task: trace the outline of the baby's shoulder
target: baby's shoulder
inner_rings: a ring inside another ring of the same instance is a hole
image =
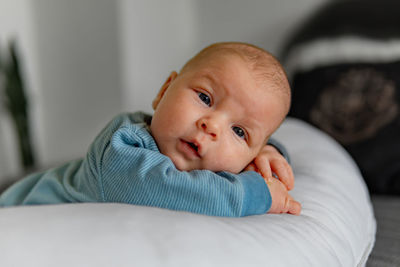
[[[114,130],[126,126],[140,126],[140,128],[145,127],[149,127],[151,122],[152,116],[143,112],[139,111],[140,112],[126,112],[120,113],[112,118],[112,119],[107,125],[105,128],[110,128]]]

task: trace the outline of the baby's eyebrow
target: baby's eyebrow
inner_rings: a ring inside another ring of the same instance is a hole
[[[224,96],[229,95],[230,89],[226,83],[221,79],[219,79],[217,75],[211,72],[206,72],[202,74],[202,78],[210,82],[211,85],[214,90],[214,92],[220,95],[220,96]]]
[[[216,84],[216,79],[212,76],[213,75],[209,73],[205,73],[201,75],[203,79],[205,79],[212,83],[212,84]]]
[[[247,117],[246,124],[245,122],[244,127],[246,127],[250,137],[250,146],[256,146],[258,145],[257,140],[262,139],[262,134],[263,128],[260,123],[256,120],[255,119],[251,119],[251,117]]]

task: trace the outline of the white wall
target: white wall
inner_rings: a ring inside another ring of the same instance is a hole
[[[171,71],[180,68],[181,64],[190,56],[197,40],[196,6],[194,0],[153,0],[143,1],[121,0],[119,8],[120,27],[122,63],[123,85],[125,98],[123,104],[125,110],[130,111],[135,111],[140,110],[148,112],[152,112],[151,105],[152,99],[160,88],[161,84],[166,80]]]
[[[40,94],[35,103],[40,108],[41,132],[38,139],[40,146],[38,151],[42,164],[50,164],[56,162],[61,162],[83,156],[91,142],[102,127],[117,113],[121,110],[121,93],[118,36],[117,5],[115,1],[101,0],[35,0],[32,6],[37,44],[38,58],[38,67],[40,71]]]
[[[249,0],[245,1],[241,0],[195,0],[196,5],[198,32],[198,42],[200,48],[217,41],[237,41],[250,42],[266,49],[272,53],[278,55],[283,44],[286,39],[305,17],[317,7],[328,0]]]
[[[83,156],[91,142],[98,132],[114,115],[122,110],[121,79],[120,75],[117,1],[103,0],[0,0],[0,44],[16,35],[21,54],[30,102],[34,148],[40,166],[50,166]],[[18,175],[22,172],[18,159],[13,129],[7,114],[0,106],[0,178]]]

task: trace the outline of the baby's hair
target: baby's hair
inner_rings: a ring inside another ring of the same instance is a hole
[[[259,81],[268,81],[269,85],[268,89],[270,89],[281,94],[285,98],[286,114],[288,111],[290,106],[291,92],[288,80],[285,72],[282,66],[276,58],[272,54],[261,48],[254,45],[240,42],[223,42],[219,43],[216,43],[206,47],[197,54],[182,67],[181,72],[185,71],[189,67],[200,60],[210,56],[215,53],[222,54],[220,53],[233,54],[240,57],[249,64],[250,68],[254,71],[255,78]]]

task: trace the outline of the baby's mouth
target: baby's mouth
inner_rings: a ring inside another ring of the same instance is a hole
[[[198,146],[196,144],[189,142],[188,141],[189,146],[193,148],[197,153],[198,151]]]
[[[184,140],[181,139],[182,145],[183,143],[182,150],[183,148],[182,152],[187,153],[189,154],[187,154],[190,158],[192,157],[196,158],[200,158],[200,151],[201,153],[200,145],[194,141],[192,142]],[[185,151],[187,152],[184,152]]]

